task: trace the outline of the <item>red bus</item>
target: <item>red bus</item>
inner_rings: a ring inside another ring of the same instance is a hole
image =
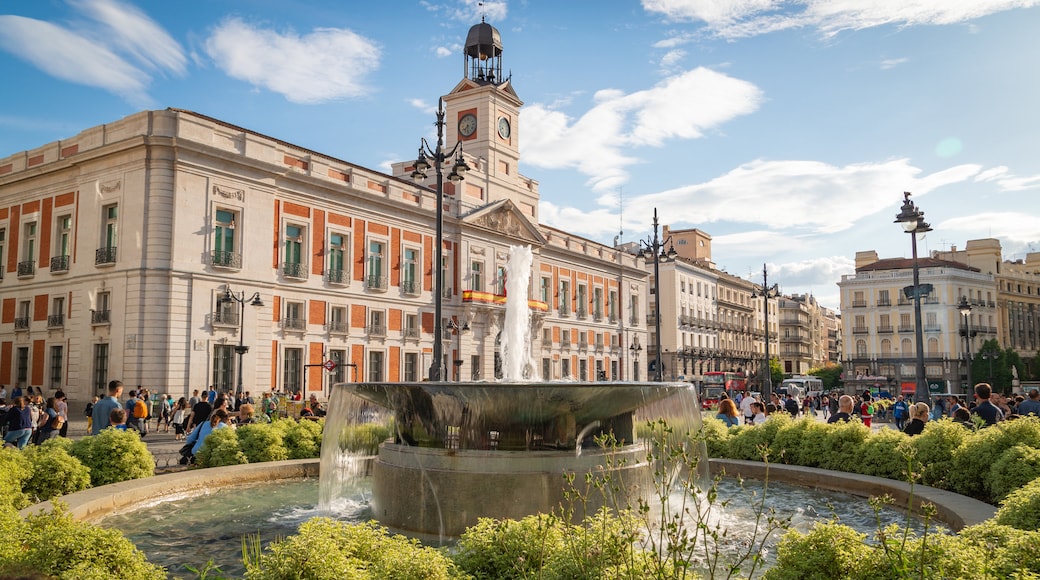
[[[745,393],[747,389],[747,379],[743,373],[731,372],[705,372],[703,376],[703,387],[701,391],[701,401],[703,409],[710,409],[718,405],[722,393],[726,393],[731,400],[739,393]]]

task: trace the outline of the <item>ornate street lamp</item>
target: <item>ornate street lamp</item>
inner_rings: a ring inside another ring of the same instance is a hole
[[[218,299],[218,303],[223,303],[227,304],[236,303],[240,304],[239,331],[239,343],[235,348],[238,360],[237,371],[236,398],[240,397],[243,391],[243,355],[249,351],[249,347],[244,345],[244,314],[247,301],[251,306],[258,307],[263,307],[264,305],[259,292],[254,292],[251,297],[247,299],[244,290],[237,295],[230,290],[230,286],[226,285],[224,295]]]
[[[771,360],[770,351],[769,328],[769,300],[776,298],[779,294],[779,290],[776,284],[769,286],[768,281],[768,276],[766,264],[763,264],[763,285],[752,292],[752,298],[762,297],[764,301],[765,345],[765,379],[763,383],[763,394],[764,400],[768,400],[772,392]]]
[[[966,392],[971,392],[974,387],[972,375],[972,369],[973,357],[971,347],[971,341],[976,333],[972,331],[970,323],[970,314],[972,310],[972,305],[968,302],[967,297],[962,295],[959,303],[958,308],[963,320],[963,327],[960,334],[965,337],[967,362],[967,388]]]
[[[988,382],[995,392],[996,388],[993,383],[994,379],[993,372],[993,361],[999,358],[1001,352],[992,350],[986,350],[978,354],[981,358],[988,361],[988,371],[989,369]]]
[[[638,366],[639,354],[643,349],[642,345],[637,342],[635,342],[629,346],[630,356],[633,368],[631,381],[639,381],[638,372]]]
[[[461,334],[470,330],[469,322],[465,322],[460,326],[454,319],[450,319],[447,323],[447,328],[455,334],[457,342],[456,352],[457,356],[453,361],[455,369],[455,382],[461,382],[461,368],[464,362],[461,357]]]
[[[916,361],[916,380],[914,400],[918,402],[923,402],[928,400],[929,395],[925,372],[923,334],[921,308],[921,295],[930,292],[931,287],[921,288],[919,277],[919,266],[917,250],[917,234],[929,232],[932,228],[923,219],[924,213],[910,200],[911,192],[904,192],[904,202],[899,213],[896,217],[895,223],[900,223],[905,231],[911,235],[913,283],[912,287],[904,288],[906,295],[913,298],[915,319]]]
[[[436,222],[434,276],[434,303],[435,307],[433,357],[429,372],[430,381],[441,381],[441,370],[443,362],[442,328],[443,270],[442,265],[443,253],[443,165],[455,155],[455,160],[447,179],[456,182],[463,180],[463,174],[470,169],[462,155],[462,142],[458,141],[450,150],[445,151],[444,144],[445,112],[443,106],[443,99],[439,99],[436,115],[437,139],[436,148],[431,148],[425,138],[421,138],[418,155],[411,177],[417,181],[425,180],[429,169],[434,167],[436,178]]]
[[[658,383],[663,381],[662,359],[661,354],[662,347],[661,342],[660,285],[659,265],[662,259],[668,261],[673,260],[678,253],[670,243],[671,237],[661,241],[658,237],[658,220],[657,211],[655,207],[653,219],[653,236],[639,242],[643,247],[642,254],[645,260],[653,259],[654,269],[654,276],[655,302],[654,300],[656,338],[655,343],[655,379]],[[669,245],[668,252],[662,251],[665,244]]]

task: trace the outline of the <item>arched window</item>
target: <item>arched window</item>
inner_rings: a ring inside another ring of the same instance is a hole
[[[937,338],[929,338],[927,344],[927,353],[930,355],[934,355],[938,354],[939,350],[939,342]]]
[[[909,356],[914,356],[915,352],[912,345],[912,341],[907,338],[901,339],[901,345],[900,347],[902,356],[906,357]]]

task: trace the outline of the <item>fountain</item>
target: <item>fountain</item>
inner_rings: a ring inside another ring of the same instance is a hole
[[[510,247],[505,318],[501,344],[504,380],[497,382],[348,383],[336,385],[331,396],[321,456],[320,504],[327,509],[364,473],[371,472],[371,513],[381,524],[397,530],[444,541],[459,535],[481,517],[514,518],[556,510],[565,502],[566,474],[595,473],[616,483],[617,497],[590,497],[590,511],[606,504],[631,505],[638,499],[651,501],[656,493],[652,476],[661,466],[649,464],[647,442],[640,436],[641,426],[663,418],[679,438],[700,428],[700,410],[693,387],[687,383],[577,382],[546,382],[533,379],[527,291],[533,262],[530,247]],[[606,449],[597,444],[598,436],[610,434],[618,443]],[[707,460],[694,477],[707,478]],[[388,434],[380,443],[370,441],[373,433]]]

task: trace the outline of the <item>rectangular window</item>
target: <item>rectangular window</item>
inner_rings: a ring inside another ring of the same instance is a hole
[[[4,252],[6,240],[6,228],[0,228],[0,280],[4,279],[3,278],[3,274],[6,269],[6,263],[4,260]]]
[[[639,325],[639,304],[637,295],[631,295],[629,308],[630,312],[630,323],[633,327]]]
[[[444,254],[441,259],[441,272],[443,288],[441,290],[442,297],[446,299],[450,298],[452,294],[451,281],[449,264],[451,263],[450,256]]]
[[[566,316],[570,314],[570,282],[562,279],[559,283],[558,310],[560,316]]]
[[[14,322],[14,328],[17,330],[28,330],[31,322],[31,301],[23,300],[18,303],[17,313]]]
[[[369,309],[369,321],[368,334],[371,336],[381,337],[386,336],[385,315],[383,310]]]
[[[594,321],[600,321],[603,317],[603,292],[602,288],[594,288],[593,293],[593,302],[592,306]]]
[[[470,368],[471,376],[471,380],[476,381],[480,380],[481,372],[481,357],[478,355],[471,355]]]
[[[406,382],[417,382],[420,380],[419,369],[419,358],[418,353],[410,352],[405,352],[404,357],[403,380]]]
[[[404,248],[403,261],[401,275],[401,290],[407,295],[418,295],[420,291],[419,274],[420,255],[418,250],[413,248]]]
[[[92,324],[108,324],[110,321],[110,294],[107,292],[98,292],[95,301],[95,309],[91,312],[92,318],[91,320]]]
[[[579,284],[577,287],[577,316],[582,319],[586,318],[588,310],[587,286],[583,284]]]
[[[64,296],[52,297],[51,312],[48,316],[48,327],[59,328],[64,326],[65,299]]]
[[[367,271],[367,288],[375,290],[385,290],[387,286],[386,284],[385,259],[385,243],[373,240],[369,242],[369,249]]]
[[[241,268],[241,255],[236,242],[236,213],[230,210],[217,209],[215,213],[212,265],[217,266],[235,268]]]
[[[505,266],[498,266],[496,270],[496,278],[494,283],[495,285],[494,293],[499,296],[504,296],[506,292],[506,280],[507,276]]]
[[[68,271],[70,263],[69,259],[71,252],[72,234],[71,229],[72,219],[70,215],[61,215],[56,220],[56,228],[55,251],[51,258],[50,269],[53,272],[64,272]]]
[[[329,241],[329,245],[327,265],[327,278],[329,282],[340,284],[347,284],[349,281],[349,262],[346,258],[349,245],[349,241],[346,235],[336,233],[331,233]]]
[[[384,355],[383,351],[368,351],[368,359],[366,367],[367,380],[370,382],[381,382],[385,380]]]
[[[16,355],[16,384],[20,386],[25,386],[28,382],[29,356],[29,347],[18,347]]]
[[[287,301],[285,304],[285,317],[283,320],[283,329],[290,330],[305,330],[306,326],[306,319],[304,315],[304,304],[301,302],[293,302]]]
[[[49,384],[51,389],[56,390],[61,388],[62,384],[63,358],[63,346],[59,345],[54,345],[50,347],[50,371]]]
[[[551,374],[552,371],[551,360],[550,358],[543,358],[541,361],[541,371],[543,380],[551,380],[554,378]]]
[[[482,292],[484,289],[484,285],[483,272],[484,266],[483,262],[477,261],[472,261],[470,271],[470,291]]]
[[[285,348],[284,353],[283,378],[283,390],[288,393],[293,393],[300,392],[302,388],[303,360],[303,349],[299,348]]]
[[[108,375],[109,355],[108,344],[103,343],[94,345],[93,354],[93,381],[94,392],[107,392]]]
[[[588,363],[586,359],[582,358],[583,359],[579,359],[579,381],[585,382],[588,381]]]
[[[334,349],[328,351],[328,359],[337,365],[329,374],[329,380],[332,385],[336,384],[346,382],[346,371],[347,367],[346,350]]]
[[[542,277],[540,280],[540,300],[547,305],[550,305],[552,302],[551,289],[551,282],[550,278],[546,277]]]
[[[283,242],[283,274],[288,277],[297,278],[307,278],[307,273],[306,268],[303,262],[303,258],[304,252],[303,248],[305,229],[301,226],[289,224],[285,228],[285,234]]]
[[[17,272],[18,276],[32,276],[35,272],[35,267],[37,235],[37,222],[28,222],[23,226],[22,255],[17,267]]]
[[[404,338],[418,339],[420,335],[420,332],[417,314],[405,314],[404,321]]]
[[[215,345],[213,353],[213,370],[211,384],[215,386],[219,391],[230,391],[234,390],[233,374],[234,368],[234,347],[230,345]]]
[[[118,243],[118,204],[111,204],[102,207],[102,246],[97,250],[95,261],[96,265],[112,264],[116,262],[116,258]]]
[[[571,378],[570,359],[565,357],[561,359],[561,374],[560,378],[565,380]]]
[[[330,311],[328,327],[327,330],[336,333],[347,333],[348,331],[347,311],[345,307],[331,307]]]

